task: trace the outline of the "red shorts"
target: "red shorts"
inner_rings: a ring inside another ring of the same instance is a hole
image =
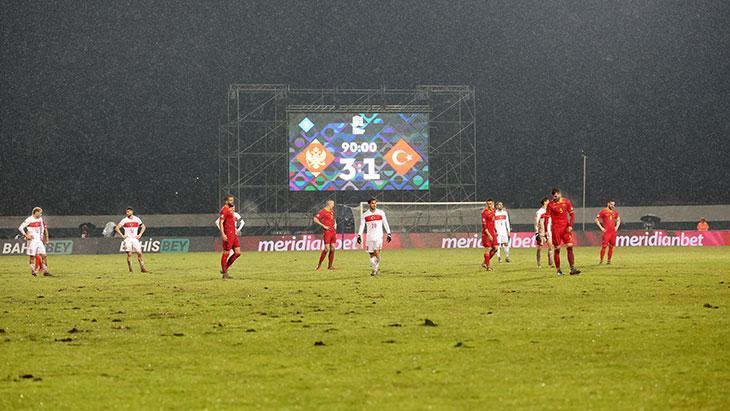
[[[602,235],[602,246],[604,247],[608,245],[612,246],[612,247],[616,245],[616,231],[608,232],[610,231],[604,231]]]
[[[334,244],[336,243],[336,239],[337,233],[333,230],[323,231],[323,240],[324,244]]]
[[[226,235],[228,239],[227,241],[223,241],[222,246],[224,251],[229,251],[232,249],[236,248],[240,248],[240,244],[238,236],[234,234],[226,234]]]
[[[492,233],[489,233],[493,235],[492,236],[491,241],[489,237],[483,234],[482,237],[482,246],[485,248],[491,248],[497,245],[496,238],[496,234]]]
[[[552,241],[554,246],[559,246],[565,244],[575,244],[573,232],[568,232],[567,227],[560,227],[552,226]]]

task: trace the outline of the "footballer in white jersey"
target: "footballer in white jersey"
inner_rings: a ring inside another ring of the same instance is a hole
[[[501,250],[503,247],[505,254],[505,260],[508,264],[510,261],[510,257],[509,253],[510,249],[510,237],[511,229],[509,217],[507,210],[504,207],[503,203],[501,201],[496,203],[495,208],[495,230],[497,238],[497,250],[496,254],[498,257],[498,262],[502,261],[501,254]]]
[[[392,235],[385,213],[381,210],[377,209],[377,200],[373,198],[368,200],[369,209],[362,214],[357,240],[358,244],[362,244],[362,236],[367,227],[366,244],[367,251],[370,255],[370,259],[372,270],[371,275],[374,276],[379,273],[380,256],[383,243],[383,231],[387,232],[387,242],[392,241]]]
[[[126,209],[126,216],[116,225],[115,230],[123,239],[121,250],[126,252],[129,272],[133,272],[131,258],[132,252],[136,253],[138,262],[142,273],[149,273],[144,264],[141,244],[139,240],[142,236],[146,228],[141,219],[134,215],[134,210],[130,207]],[[124,232],[120,231],[123,227]]]
[[[538,268],[541,268],[541,260],[542,248],[547,247],[548,251],[548,264],[551,268],[553,265],[553,257],[554,247],[552,242],[551,227],[551,221],[549,217],[546,213],[547,206],[549,199],[545,196],[541,201],[541,207],[536,211],[535,220],[535,233],[537,245],[536,250],[536,259]]]
[[[36,276],[38,271],[35,263],[36,257],[40,257],[41,267],[44,276],[51,276],[48,270],[46,249],[45,245],[48,241],[48,234],[45,223],[42,217],[43,210],[39,207],[35,207],[32,211],[32,215],[25,219],[18,229],[22,235],[27,241],[27,254],[29,257],[29,262],[32,276]]]

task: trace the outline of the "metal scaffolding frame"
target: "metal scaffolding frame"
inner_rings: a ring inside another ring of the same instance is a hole
[[[292,214],[300,215],[321,206],[325,199],[332,198],[339,204],[356,205],[364,198],[373,196],[383,201],[416,202],[458,201],[476,201],[476,105],[474,88],[467,86],[422,85],[412,89],[295,89],[283,84],[233,84],[228,87],[226,120],[219,128],[219,196],[231,193],[239,199],[243,212],[267,214],[266,231],[272,233],[288,233],[307,229],[300,226],[301,218],[291,218]],[[429,112],[429,190],[415,191],[392,191],[290,192],[288,182],[288,113],[293,112]]]

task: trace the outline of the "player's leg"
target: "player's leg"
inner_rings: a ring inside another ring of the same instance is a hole
[[[381,260],[381,249],[379,248],[378,247],[375,251],[375,257],[376,261],[375,266],[375,271],[376,275],[379,274],[379,268]]]
[[[508,264],[509,263],[511,262],[510,257],[510,242],[508,238],[507,241],[503,244],[505,253],[505,260]]]
[[[140,249],[136,251],[136,252],[138,263],[140,267],[141,272],[145,273],[149,273],[150,271],[147,269],[146,268],[143,259],[143,255],[140,246]]]
[[[606,251],[608,244],[608,240],[607,233],[603,231],[602,236],[602,242],[600,251],[599,255],[600,256],[599,263],[599,264],[603,264],[604,259]]]
[[[568,232],[570,233],[566,233],[564,241],[566,244],[568,260],[570,267],[570,275],[577,275],[581,273],[581,271],[575,267],[574,245],[573,232]]]
[[[329,244],[326,244],[326,236],[323,240],[323,245],[322,249],[317,266],[316,265],[316,270],[320,270],[321,269],[321,265],[329,251]]]
[[[32,276],[36,276],[38,271],[35,266],[34,262],[37,256],[35,255],[30,255],[29,253],[29,264]]]
[[[240,247],[236,245],[233,249],[234,253],[228,258],[227,263],[227,268],[230,268],[231,266],[241,255]]]
[[[556,271],[558,275],[563,275],[560,266],[561,265],[560,252],[561,245],[560,243],[562,236],[562,230],[553,230],[552,234],[553,254],[553,258]]]
[[[608,249],[607,264],[611,264],[611,262],[613,254],[613,248],[615,247],[616,241],[616,233],[613,233],[608,243]]]
[[[368,250],[371,268],[371,274],[372,276],[376,275],[376,271],[377,259],[376,255],[375,250]]]
[[[224,279],[228,277],[227,273],[228,265],[227,263],[231,252],[232,251],[231,242],[232,239],[229,236],[228,239],[222,242],[222,252],[220,264],[221,264],[221,268],[220,272],[223,276]]]
[[[51,274],[49,271],[48,267],[47,256],[44,249],[42,254],[40,254],[41,259],[42,261],[42,265],[43,275],[46,276],[51,276]]]
[[[500,245],[502,244],[497,243],[497,249],[496,254],[498,258],[498,263],[501,263],[501,249]]]
[[[42,269],[43,262],[41,257],[38,255],[36,255],[34,259],[35,265],[35,271],[38,272]]]
[[[132,263],[132,254],[131,250],[126,252],[127,258],[127,263],[129,272],[133,272]]]
[[[335,268],[333,264],[334,263],[335,251],[335,246],[336,244],[334,242],[329,244],[328,265],[328,269],[330,270],[334,270]]]
[[[536,251],[536,259],[537,267],[540,268],[541,268],[541,256],[542,246],[541,244],[537,244]]]

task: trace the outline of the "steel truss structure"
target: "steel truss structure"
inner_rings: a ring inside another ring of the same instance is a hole
[[[289,233],[307,229],[309,221],[300,217],[321,206],[326,198],[334,198],[338,204],[358,205],[365,198],[373,196],[383,201],[416,202],[453,202],[476,201],[476,105],[474,88],[467,86],[422,85],[412,89],[297,89],[281,84],[233,84],[228,87],[226,121],[219,128],[219,192],[221,197],[228,193],[235,195],[241,203],[244,212],[265,216],[260,231],[272,233]],[[429,112],[429,190],[417,191],[393,191],[289,192],[288,175],[288,113],[295,112]]]

